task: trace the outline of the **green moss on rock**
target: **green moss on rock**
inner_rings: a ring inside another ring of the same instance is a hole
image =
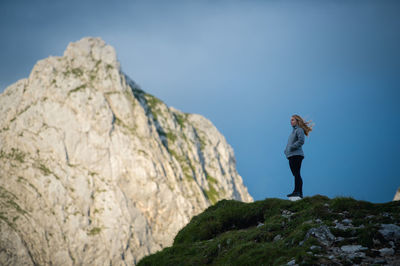
[[[189,159],[184,156],[181,156],[177,154],[178,153],[171,149],[168,149],[169,153],[177,160],[182,170],[185,180],[190,181],[194,181],[194,176],[193,178],[194,173],[194,169],[195,170]]]
[[[144,98],[147,104],[148,110],[152,115],[154,120],[158,120],[158,116],[161,115],[161,112],[158,105],[163,104],[163,102],[154,96],[150,94],[144,93]]]
[[[167,131],[166,136],[169,142],[174,143],[176,141],[177,137],[174,133],[170,132],[168,132]]]
[[[6,159],[16,161],[22,163],[26,162],[25,161],[26,154],[18,149],[16,148],[11,148],[11,152],[6,152],[2,150],[0,150],[0,159]]]
[[[180,126],[182,128],[186,127],[185,126],[186,121],[187,123],[187,114],[184,114],[174,113],[174,116],[177,122]]]
[[[95,227],[91,229],[87,234],[87,235],[92,236],[99,234],[101,232],[101,228],[99,227]]]
[[[3,207],[5,207],[4,210],[7,209],[13,209],[19,213],[24,215],[24,214],[28,213],[23,209],[22,209],[18,203],[15,201],[18,199],[16,195],[9,191],[5,188],[1,186],[0,187],[0,205]],[[2,213],[5,214],[7,213]]]
[[[86,88],[87,85],[85,84],[83,84],[79,86],[74,89],[73,89],[68,92],[68,96],[73,93],[80,91]]]
[[[74,74],[76,76],[81,77],[83,74],[83,70],[79,68],[75,68],[71,70],[72,74]]]
[[[205,194],[207,198],[212,203],[210,204],[215,204],[218,200],[219,199],[219,195],[218,191],[217,191],[212,183],[209,183],[209,188],[208,190],[204,190]]]

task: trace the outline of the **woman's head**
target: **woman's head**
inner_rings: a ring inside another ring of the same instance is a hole
[[[298,115],[294,114],[291,118],[291,125],[293,126],[297,125],[302,128],[303,128],[305,135],[308,136],[309,132],[312,131],[312,127],[316,124],[313,123],[311,126],[311,120],[306,122],[306,121],[302,120],[304,119]]]

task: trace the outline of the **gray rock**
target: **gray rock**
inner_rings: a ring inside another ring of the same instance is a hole
[[[293,260],[289,261],[286,265],[295,265],[296,263],[294,258]]]
[[[375,258],[373,261],[374,264],[386,264],[387,262],[385,259],[381,258]]]
[[[309,248],[312,250],[321,250],[321,248],[322,247],[313,245]]]
[[[336,223],[335,227],[336,229],[345,230],[353,228],[353,226],[351,225],[345,225],[341,223],[337,222],[339,223]]]
[[[279,234],[275,236],[273,240],[274,242],[278,241],[282,239],[282,236]]]
[[[377,239],[373,238],[373,244],[376,245],[380,245],[381,243],[379,239]]]
[[[326,246],[330,245],[335,239],[334,235],[330,232],[329,228],[325,225],[323,225],[317,228],[312,228],[308,231],[304,240],[305,241],[311,237],[311,236],[316,238],[319,242]]]
[[[400,226],[398,226],[394,224],[383,224],[382,223],[381,228],[379,231],[383,236],[386,240],[392,240],[396,242],[400,240]]]
[[[340,236],[338,237],[336,237],[335,242],[340,242],[344,240],[345,240],[345,238]]]
[[[352,222],[352,220],[350,219],[343,219],[342,222],[344,224],[350,225]]]
[[[363,247],[360,245],[344,245],[346,246],[342,246],[341,249],[344,252],[349,253],[353,253],[364,250],[366,250],[369,248]]]
[[[349,259],[360,258],[364,258],[366,257],[365,253],[361,252],[355,252],[353,253],[348,253],[347,256]]]
[[[294,213],[290,211],[286,210],[283,210],[282,212],[282,216],[288,219],[290,219],[291,216],[295,214]]]
[[[381,248],[383,249],[379,249],[380,255],[384,257],[386,256],[390,256],[394,255],[395,252],[393,248]]]
[[[336,230],[337,229],[344,230],[355,228],[354,227],[351,222],[353,221],[350,219],[344,219],[343,218],[342,223],[341,223],[336,220],[334,221],[335,225]]]

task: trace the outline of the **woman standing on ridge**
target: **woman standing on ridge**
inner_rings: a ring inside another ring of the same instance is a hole
[[[295,187],[292,193],[287,195],[287,197],[298,197],[303,198],[303,193],[302,188],[303,182],[300,173],[301,163],[304,158],[304,154],[302,149],[305,139],[304,135],[308,136],[309,132],[312,131],[312,126],[309,125],[311,121],[305,122],[300,116],[295,114],[296,115],[292,115],[290,122],[293,128],[293,130],[289,136],[287,145],[284,151],[284,153],[289,161],[289,165],[292,173],[295,179]]]

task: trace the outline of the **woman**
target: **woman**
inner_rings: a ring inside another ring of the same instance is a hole
[[[289,165],[292,173],[295,179],[295,187],[293,193],[286,195],[289,197],[293,197],[297,196],[303,199],[303,193],[302,188],[303,182],[300,173],[301,163],[304,158],[304,154],[302,149],[305,139],[304,135],[308,136],[309,132],[312,131],[312,126],[308,125],[311,121],[306,122],[298,115],[293,115],[290,120],[293,130],[290,135],[288,141],[287,145],[284,152],[286,157],[289,161]]]

